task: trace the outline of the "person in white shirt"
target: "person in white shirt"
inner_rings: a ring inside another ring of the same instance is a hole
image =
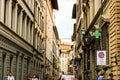
[[[15,80],[13,74],[12,76],[12,72],[10,72],[7,78],[7,80]]]
[[[34,73],[32,80],[40,80],[38,76],[35,74]]]

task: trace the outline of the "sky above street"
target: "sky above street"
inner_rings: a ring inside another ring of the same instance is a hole
[[[75,19],[72,19],[72,14],[73,4],[77,1],[75,0],[58,0],[59,11],[58,9],[58,11],[54,11],[55,15],[55,23],[57,27],[59,35],[59,39],[60,37],[62,41],[71,41],[71,37],[73,33],[73,26],[75,22]]]

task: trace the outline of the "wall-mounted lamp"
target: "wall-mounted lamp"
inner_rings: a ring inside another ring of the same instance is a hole
[[[84,35],[86,31],[85,29],[81,29],[81,34]]]

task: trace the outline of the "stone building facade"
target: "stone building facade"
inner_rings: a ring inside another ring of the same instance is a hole
[[[45,60],[44,75],[44,79],[47,80],[52,79],[53,75],[55,77],[57,77],[56,72],[55,66],[53,65],[56,65],[56,62],[53,62],[53,58],[54,60],[57,53],[56,52],[58,49],[57,43],[56,42],[58,38],[56,37],[59,37],[57,33],[58,32],[54,32],[54,28],[56,28],[53,17],[54,15],[53,16],[53,11],[54,9],[58,10],[58,1],[56,0],[44,0],[45,4],[45,54],[46,52],[45,56]],[[56,47],[56,51],[55,49]]]
[[[76,19],[75,28],[73,29],[75,29],[72,37],[75,42],[76,40],[76,45],[75,49],[77,54],[81,55],[82,59],[78,61],[79,63],[78,68],[79,70],[77,75],[82,75],[82,79],[85,80],[88,78],[96,79],[101,71],[104,71],[107,77],[110,72],[112,72],[115,80],[119,80],[120,78],[119,73],[120,75],[119,66],[119,45],[120,41],[119,36],[120,31],[119,24],[119,14],[120,10],[119,3],[120,5],[120,0],[78,0],[74,7],[73,8],[73,12],[72,16]],[[97,59],[96,52],[99,50],[105,50],[106,52],[106,65],[102,66],[103,65],[97,65]],[[97,29],[102,34],[97,39],[94,33]]]
[[[74,53],[70,51],[72,51],[71,45],[72,47],[72,43],[70,42],[64,42],[60,41],[59,44],[61,51],[61,56],[60,54],[61,60],[60,58],[61,62],[60,60],[61,64],[60,63],[61,71],[61,75],[64,74],[71,74],[69,68],[70,70],[70,65],[69,67],[70,63],[69,61],[70,61],[72,57],[72,53]],[[71,69],[71,71],[72,71],[72,70]]]
[[[40,12],[41,8],[40,3],[38,0],[0,0],[0,80],[4,80],[11,70],[16,80],[26,80],[26,79],[29,74],[32,78],[33,74],[38,74],[41,80],[43,80],[43,76],[44,56],[44,52],[41,52],[41,49],[44,49],[44,43],[42,40],[43,30],[44,26],[42,21],[44,20],[40,17],[45,17],[39,14],[42,14],[42,12]],[[41,19],[40,18],[42,19],[38,21],[37,19]],[[37,22],[37,27],[36,25]]]
[[[59,79],[60,73],[60,68],[59,63],[60,65],[60,57],[59,57],[61,53],[60,52],[59,46],[58,41],[59,43],[59,37],[57,28],[54,24],[53,29],[53,33],[54,31],[53,38],[53,43],[52,47],[53,55],[53,69],[52,74],[53,78]]]

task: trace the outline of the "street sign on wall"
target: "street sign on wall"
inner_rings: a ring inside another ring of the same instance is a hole
[[[104,50],[101,50],[97,51],[97,65],[106,65],[106,51]]]

